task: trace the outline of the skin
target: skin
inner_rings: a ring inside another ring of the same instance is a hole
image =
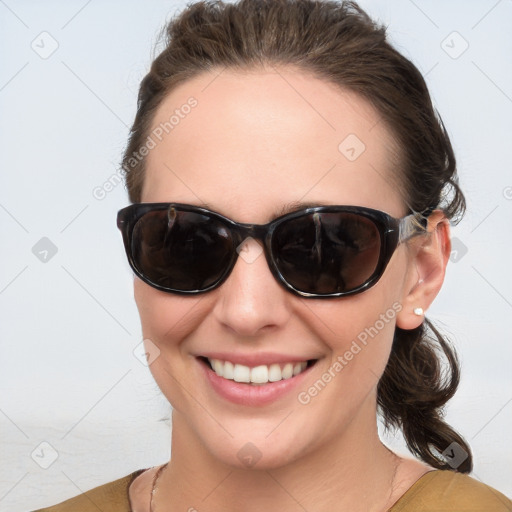
[[[160,478],[154,501],[155,510],[165,510],[168,502],[175,511],[193,508],[201,512],[259,511],[264,510],[326,512],[330,510],[379,511],[389,507],[419,478],[432,467],[391,453],[379,440],[376,417],[376,386],[389,358],[395,325],[411,330],[424,320],[412,312],[415,307],[427,309],[441,287],[450,250],[449,223],[438,210],[429,219],[428,234],[399,245],[379,283],[363,293],[342,299],[304,299],[287,292],[273,277],[262,254],[250,264],[240,257],[228,280],[216,290],[197,296],[182,296],[161,292],[134,278],[134,295],[141,318],[143,336],[159,348],[160,354],[149,368],[172,408],[172,458]],[[207,203],[212,209],[238,222],[265,223],[276,217],[287,203],[298,202],[368,206],[401,218],[407,211],[406,202],[397,184],[397,148],[391,134],[371,105],[360,97],[296,68],[269,66],[248,71],[214,70],[182,83],[169,94],[159,108],[152,123],[155,128],[193,95],[199,103],[148,155],[142,202]],[[302,387],[263,407],[236,406],[215,394],[203,377],[195,356],[211,349],[243,353],[266,352],[320,359]],[[297,393],[306,390],[347,351],[358,334],[378,320],[396,302],[402,309],[306,406],[298,402]],[[134,511],[148,511],[154,468],[141,474],[129,488]],[[365,152],[351,162],[337,148],[349,134],[355,134],[365,144]],[[253,467],[244,466],[236,453],[250,441],[262,456]],[[245,250],[257,256],[257,242],[251,241]]]

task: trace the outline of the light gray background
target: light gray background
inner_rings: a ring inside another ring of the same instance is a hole
[[[132,291],[132,279],[115,222],[116,211],[128,203],[124,184],[117,184],[100,200],[98,190],[116,182],[119,161],[135,111],[138,84],[150,65],[157,36],[165,20],[184,7],[183,1],[30,1],[0,0],[0,135],[1,175],[0,198],[1,241],[0,306],[1,315],[0,422],[1,431],[0,509],[16,512],[53,504],[139,469],[162,463],[169,458],[169,409],[148,370],[133,353],[142,338]],[[512,241],[512,153],[511,0],[449,1],[398,0],[390,1],[362,0],[361,5],[388,25],[393,43],[421,69],[451,136],[469,206],[465,220],[452,230],[457,253],[453,253],[443,290],[428,314],[455,341],[463,366],[461,387],[447,409],[447,420],[464,435],[474,449],[475,465],[473,476],[511,496],[512,428],[511,356],[512,276],[510,261]],[[58,251],[43,263],[34,253],[46,249],[47,237]],[[400,437],[384,436],[389,446],[404,452]]]

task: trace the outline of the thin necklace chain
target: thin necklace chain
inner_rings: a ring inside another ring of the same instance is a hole
[[[157,489],[157,482],[163,470],[167,467],[168,463],[167,463],[162,466],[159,469],[155,475],[153,482],[151,494],[150,505],[150,512],[154,512],[153,503],[155,493]]]
[[[167,468],[168,463],[161,466],[155,475],[152,486],[150,504],[150,512],[154,512],[154,503],[153,505],[155,493],[157,489],[157,484],[163,470]],[[390,496],[388,497],[388,501],[384,508],[382,512],[389,511],[389,506],[388,506],[390,498],[393,493],[396,476],[398,468],[401,463],[401,458],[399,458],[395,466],[391,482]]]
[[[387,502],[385,506],[382,510],[384,512],[388,512],[391,508],[393,505],[393,503],[390,503],[392,497],[395,489],[394,489],[396,477],[397,475],[398,469],[402,461],[402,459],[388,449],[394,456],[396,460],[396,462],[393,473],[391,481],[390,490],[390,494],[388,498]]]

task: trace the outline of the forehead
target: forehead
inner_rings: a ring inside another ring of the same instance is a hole
[[[239,71],[224,69],[204,73],[179,85],[168,94],[156,112],[149,135],[153,142],[146,161],[146,172],[142,202],[175,201],[197,204],[203,203],[220,212],[244,222],[266,222],[287,203],[355,204],[381,209],[397,215],[403,212],[403,199],[396,185],[396,145],[391,134],[372,105],[356,94],[300,70],[280,67]]]

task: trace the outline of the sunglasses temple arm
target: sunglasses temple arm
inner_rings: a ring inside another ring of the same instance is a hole
[[[400,219],[399,228],[399,243],[404,242],[417,235],[425,233],[427,227],[428,217],[421,213],[414,213]]]

